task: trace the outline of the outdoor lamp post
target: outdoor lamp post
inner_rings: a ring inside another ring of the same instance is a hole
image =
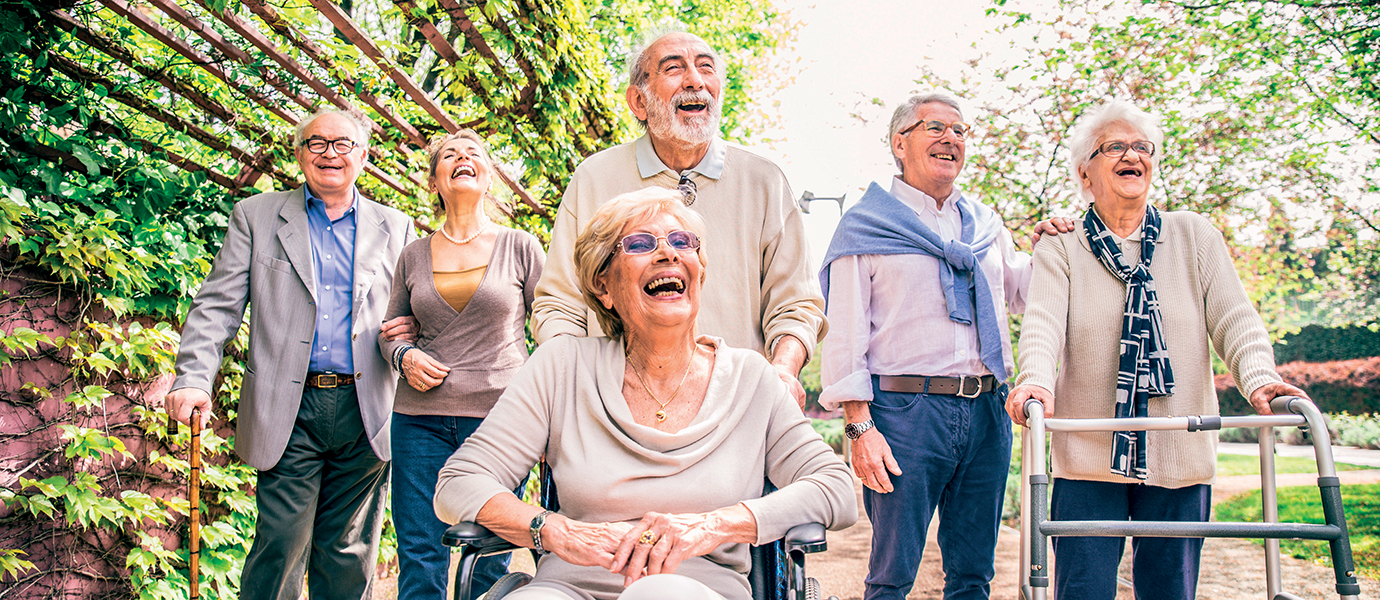
[[[832,201],[837,202],[840,213],[842,215],[846,194],[837,198],[829,197],[816,197],[809,190],[803,192],[797,203],[803,213],[810,214],[810,203],[814,201]]]

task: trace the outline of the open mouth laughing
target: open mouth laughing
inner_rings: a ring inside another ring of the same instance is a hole
[[[1123,167],[1115,170],[1116,175],[1124,177],[1140,177],[1144,175],[1143,170],[1139,167]]]
[[[476,173],[474,167],[469,164],[461,164],[454,169],[450,178],[455,179],[464,176],[475,177]]]
[[[685,291],[685,284],[683,279],[678,276],[667,276],[659,277],[646,284],[643,289],[647,295],[655,297],[669,297],[681,294]]]

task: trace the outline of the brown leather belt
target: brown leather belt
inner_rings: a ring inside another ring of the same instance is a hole
[[[354,376],[346,374],[320,373],[312,374],[308,373],[305,385],[310,388],[333,388],[350,385],[354,385]]]
[[[879,376],[879,386],[882,391],[913,394],[924,393],[943,395],[954,395],[966,398],[972,398],[982,393],[991,392],[998,384],[993,376],[934,377],[922,376],[884,376]]]

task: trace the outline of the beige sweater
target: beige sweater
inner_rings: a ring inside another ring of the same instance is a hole
[[[1215,347],[1232,372],[1243,396],[1267,383],[1281,381],[1275,371],[1270,339],[1239,280],[1221,235],[1204,217],[1192,212],[1162,212],[1162,225],[1150,271],[1157,290],[1176,388],[1173,397],[1150,399],[1149,416],[1217,415],[1219,411],[1212,379],[1211,348]],[[1113,418],[1125,285],[1105,269],[1091,251],[1081,221],[1075,232],[1041,238],[1034,252],[1035,269],[1020,340],[1018,385],[1034,384],[1055,392],[1055,418]],[[1215,481],[1216,432],[1150,431],[1147,437],[1148,484],[1176,488]],[[1111,432],[1053,433],[1051,451],[1054,477],[1137,484],[1138,480],[1111,474]],[[1139,261],[1140,232],[1128,240],[1118,240],[1125,261]]]
[[[716,346],[713,370],[702,407],[692,423],[679,432],[667,433],[636,423],[621,393],[626,361],[621,344],[606,338],[558,337],[539,347],[479,428],[442,468],[434,502],[438,516],[447,523],[474,519],[482,506],[495,495],[508,494],[544,454],[554,472],[563,516],[587,522],[635,522],[648,512],[701,513],[743,502],[756,518],[759,543],[779,539],[790,526],[817,521],[834,530],[854,524],[858,515],[850,471],[811,427],[768,362],[757,353],[727,347],[717,338],[701,337],[699,341]],[[692,576],[732,600],[749,597],[745,576],[750,564],[746,546],[729,543],[703,558],[687,560],[678,572]],[[622,577],[597,567],[576,567],[548,554],[540,561],[536,579],[563,581],[593,593],[596,598],[613,598],[621,590]],[[764,474],[780,489],[763,497]]]
[[[737,147],[728,146],[720,179],[697,178],[698,198],[690,208],[702,216],[708,228],[704,243],[707,294],[700,308],[697,332],[722,337],[730,346],[767,352],[768,344],[784,333],[797,337],[811,353],[825,330],[823,297],[808,264],[809,252],[801,218],[784,175],[774,163]],[[577,169],[565,193],[554,224],[546,267],[536,291],[532,321],[535,340],[540,344],[560,334],[603,336],[597,320],[578,291],[573,255],[575,240],[600,206],[620,194],[654,186],[676,189],[678,178],[666,169],[647,179],[640,177],[634,141],[608,149],[589,157]]]

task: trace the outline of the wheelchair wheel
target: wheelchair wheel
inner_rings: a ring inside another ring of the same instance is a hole
[[[806,578],[805,583],[805,596],[806,600],[820,600],[821,598],[820,583],[814,578]]]
[[[506,574],[502,577],[484,594],[478,597],[478,600],[496,600],[505,596],[516,589],[525,585],[532,579],[531,575],[519,572]]]

